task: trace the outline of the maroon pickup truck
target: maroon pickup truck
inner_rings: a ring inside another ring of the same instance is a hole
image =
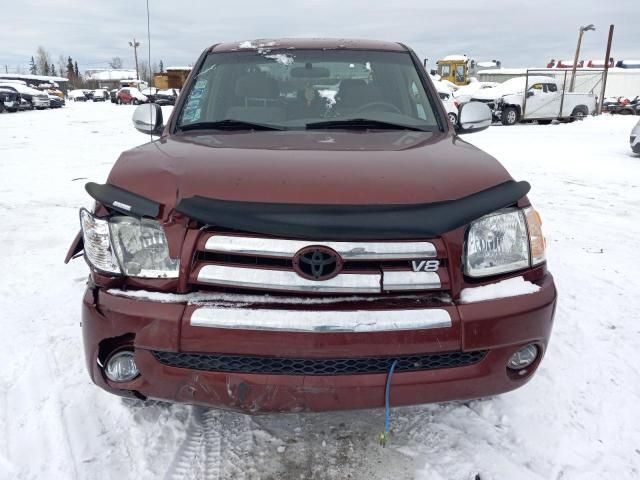
[[[487,106],[475,102],[462,106],[457,126],[451,124],[435,89],[415,53],[403,44],[362,40],[291,39],[219,44],[205,50],[198,60],[166,125],[157,104],[140,105],[132,118],[137,129],[160,138],[122,153],[105,184],[88,183],[85,190],[96,200],[94,211],[80,210],[81,231],[66,258],[83,254],[91,271],[82,305],[82,325],[88,370],[94,383],[114,394],[200,404],[252,413],[314,411],[379,407],[385,405],[385,385],[389,383],[389,403],[394,406],[480,397],[513,390],[530,380],[547,349],[556,303],[556,289],[547,268],[539,217],[526,198],[530,185],[513,179],[498,161],[461,139],[461,135],[488,127],[492,116]]]

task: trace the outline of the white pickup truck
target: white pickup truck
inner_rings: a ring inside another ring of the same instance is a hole
[[[512,125],[521,121],[529,121],[536,120],[540,123],[549,123],[553,120],[570,120],[579,119],[594,113],[596,109],[596,96],[592,93],[571,93],[563,91],[563,83],[551,77],[541,76],[529,76],[510,79],[494,87],[481,90],[474,94],[470,101],[477,101],[487,104],[493,112],[495,119],[500,121],[505,125]]]

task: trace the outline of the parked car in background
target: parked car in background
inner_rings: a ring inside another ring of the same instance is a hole
[[[84,89],[82,90],[85,96],[86,100],[90,101],[93,100],[93,90]]]
[[[438,91],[438,94],[447,111],[447,115],[453,126],[457,125],[459,108],[459,103],[453,99],[452,95],[446,92]]]
[[[11,87],[20,93],[21,97],[28,105],[29,109],[41,109],[50,108],[48,94],[39,90],[29,87],[23,82],[14,81],[10,82],[3,82],[0,83],[0,87]]]
[[[459,87],[456,91],[453,92],[453,97],[461,104],[469,102],[475,93],[499,85],[499,82],[489,82],[473,81],[467,85]]]
[[[79,89],[75,89],[68,92],[68,96],[69,100],[71,100],[75,102],[86,102],[87,98],[84,91]]]
[[[171,105],[175,105],[179,94],[179,89],[163,89],[165,90],[160,90],[156,93],[154,103],[163,106]]]
[[[131,104],[136,105],[148,102],[148,98],[140,92],[137,88],[130,87],[126,87],[119,90],[116,95],[116,103],[121,104]]]
[[[97,89],[92,91],[92,100],[95,102],[103,102],[109,99],[109,92],[105,89]]]
[[[636,96],[635,98],[631,99],[624,97],[620,97],[617,103],[612,104],[608,105],[608,110],[611,114],[628,115],[640,115],[640,96]]]
[[[21,97],[19,92],[15,88],[9,87],[0,87],[0,111],[15,112],[19,110]]]
[[[146,96],[149,102],[154,103],[155,103],[156,95],[159,90],[158,88],[154,87],[148,87],[141,90],[140,91],[142,94]]]
[[[640,120],[639,120],[635,127],[632,130],[630,137],[630,143],[632,151],[637,154],[640,154]]]
[[[513,125],[521,121],[529,121],[536,120],[540,123],[549,123],[553,120],[573,120],[582,118],[595,112],[596,108],[596,95],[591,93],[563,92],[563,83],[551,77],[537,76],[512,78],[494,87],[481,90],[472,95],[471,102],[483,102],[492,109],[494,118],[501,121],[503,125]]]
[[[65,102],[64,98],[61,98],[56,95],[53,95],[49,94],[50,109],[51,108],[60,108],[64,106]]]
[[[111,103],[116,103],[117,98],[116,96],[119,89],[113,89],[109,91],[109,95]]]
[[[527,197],[529,183],[512,179],[503,164],[458,136],[490,127],[491,113],[486,105],[471,102],[461,107],[457,129],[451,125],[436,90],[415,53],[403,44],[379,41],[305,38],[270,41],[266,50],[257,42],[219,43],[202,53],[166,125],[159,104],[140,105],[132,115],[137,130],[162,137],[121,153],[104,184],[88,183],[85,188],[95,201],[93,210],[80,210],[81,231],[67,253],[67,260],[83,252],[91,273],[82,300],[82,325],[86,364],[92,381],[110,393],[141,399],[163,399],[254,413],[361,409],[469,399],[494,395],[523,386],[535,373],[548,346],[555,311],[556,290],[547,266],[540,218]],[[337,84],[334,102],[319,92]]]

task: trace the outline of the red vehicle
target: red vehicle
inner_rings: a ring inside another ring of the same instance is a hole
[[[385,405],[385,384],[389,383],[389,404],[396,406],[494,395],[520,387],[533,376],[547,348],[555,310],[556,289],[547,268],[540,219],[526,197],[530,185],[515,181],[498,161],[462,139],[460,135],[489,127],[492,112],[480,102],[463,105],[456,125],[451,125],[436,91],[415,53],[402,44],[373,41],[303,39],[218,44],[202,52],[166,125],[158,105],[140,105],[132,118],[137,129],[161,138],[121,154],[105,184],[87,183],[86,190],[96,201],[94,212],[80,211],[81,229],[66,259],[83,253],[91,271],[82,306],[82,324],[87,366],[94,383],[117,395],[201,404],[250,413],[313,411],[380,407]]]
[[[140,92],[137,88],[131,87],[126,87],[120,89],[116,94],[116,104],[130,104],[137,105],[148,102],[148,98]]]

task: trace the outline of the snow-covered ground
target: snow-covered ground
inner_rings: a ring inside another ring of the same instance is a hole
[[[530,197],[542,215],[549,248],[548,257],[560,294],[552,343],[538,374],[525,387],[497,398],[393,409],[391,442],[384,450],[376,442],[383,425],[383,411],[275,415],[252,417],[181,405],[154,404],[146,406],[109,395],[91,384],[84,367],[78,309],[88,269],[81,259],[64,266],[62,259],[78,228],[78,208],[92,204],[82,188],[87,179],[102,182],[120,151],[147,140],[130,126],[132,108],[105,103],[71,104],[60,110],[0,115],[0,265],[0,298],[0,479],[198,479],[205,478],[256,479],[472,479],[478,472],[483,479],[640,479],[640,371],[636,357],[640,346],[640,157],[631,155],[628,135],[637,118],[603,116],[568,125],[494,127],[466,138],[503,161],[516,179],[527,179],[532,185]]]

